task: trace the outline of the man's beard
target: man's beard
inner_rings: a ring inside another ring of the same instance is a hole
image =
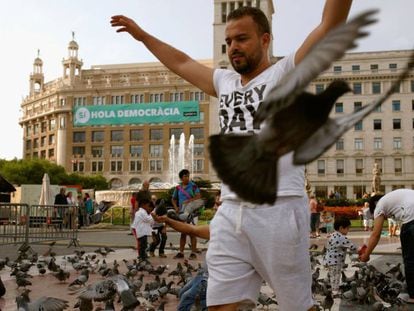
[[[253,71],[257,68],[260,58],[260,53],[254,55],[248,56],[247,56],[243,53],[234,53],[241,56],[245,59],[243,62],[234,62],[232,58],[230,58],[231,64],[233,68],[237,73],[242,74],[247,74]]]

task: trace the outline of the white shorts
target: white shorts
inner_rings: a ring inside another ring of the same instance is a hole
[[[244,207],[244,203],[233,201],[224,201],[214,217],[210,225],[210,241],[206,257],[208,266],[209,275],[207,293],[207,305],[212,306],[238,302],[247,303],[254,308],[264,279],[275,292],[280,310],[307,310],[314,305],[311,292],[311,271],[309,255],[309,236],[310,216],[307,197],[279,197],[275,206],[268,206]]]

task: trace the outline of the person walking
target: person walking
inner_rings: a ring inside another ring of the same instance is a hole
[[[209,271],[207,294],[207,304],[210,310],[235,310],[241,307],[250,307],[255,305],[263,279],[265,279],[277,294],[280,310],[305,310],[314,308],[311,290],[311,272],[308,248],[309,244],[309,220],[308,199],[305,192],[304,166],[294,166],[292,151],[279,159],[279,175],[276,204],[270,205],[256,205],[243,201],[223,183],[221,189],[221,205],[211,223],[211,237],[206,259]],[[141,42],[170,70],[211,96],[217,97],[219,102],[219,119],[222,134],[259,132],[260,124],[253,123],[253,115],[270,90],[307,55],[310,50],[332,29],[346,20],[351,6],[352,0],[326,0],[321,22],[310,34],[296,52],[272,64],[269,55],[269,48],[272,42],[270,25],[264,13],[257,7],[240,7],[228,14],[224,35],[227,53],[230,62],[235,71],[224,69],[214,69],[196,61],[181,51],[158,39],[142,29],[134,20],[122,15],[111,16],[111,25],[117,28],[117,32],[128,32],[132,37]]]
[[[87,216],[86,217],[86,225],[88,226],[93,223],[94,205],[94,203],[89,194],[90,193],[85,193],[84,196],[84,203],[86,211]]]
[[[374,227],[368,241],[366,249],[359,257],[361,261],[365,262],[369,261],[371,254],[380,240],[382,230],[385,220],[390,217],[394,217],[398,221],[402,223],[400,234],[401,247],[405,273],[405,279],[407,286],[407,293],[401,293],[399,297],[407,303],[414,304],[414,217],[414,190],[408,189],[398,189],[386,194],[377,201],[378,197],[376,198],[372,197],[370,201],[370,206],[371,212],[374,216]]]
[[[341,278],[341,274],[345,261],[346,253],[347,251],[356,252],[357,250],[357,246],[349,240],[346,236],[348,233],[351,226],[351,223],[349,219],[345,217],[338,217],[334,223],[334,232],[327,241],[326,246],[326,253],[324,258],[324,262],[328,269],[332,293],[334,295],[338,294]]]
[[[310,220],[310,225],[311,233],[310,238],[315,238],[319,237],[319,228],[320,218],[320,214],[317,209],[318,203],[314,195],[311,195],[309,200]]]

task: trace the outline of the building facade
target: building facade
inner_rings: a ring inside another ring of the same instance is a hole
[[[38,56],[35,60],[30,78],[30,94],[22,101],[22,115],[20,123],[24,130],[23,158],[44,158],[64,166],[68,172],[77,172],[83,174],[103,174],[114,188],[145,180],[170,182],[171,168],[170,150],[172,134],[177,140],[183,132],[186,145],[191,134],[194,138],[194,153],[185,166],[191,169],[193,177],[217,181],[217,177],[211,166],[207,149],[209,135],[219,131],[217,99],[210,97],[171,72],[158,62],[93,66],[89,69],[82,69],[83,62],[78,57],[79,46],[73,38],[68,47],[68,55],[62,62],[63,75],[50,82],[44,82],[43,62]],[[414,188],[414,78],[411,74],[402,84],[398,93],[393,95],[377,110],[340,138],[336,144],[316,161],[307,165],[307,174],[313,191],[319,196],[325,196],[331,191],[337,191],[347,198],[357,198],[371,191],[372,172],[375,162],[381,170],[382,190],[387,192],[396,188]],[[334,79],[344,79],[349,82],[353,92],[345,95],[335,104],[331,117],[337,117],[351,112],[374,100],[387,91],[391,83],[404,67],[411,51],[382,51],[380,52],[349,53],[341,60],[337,62],[310,85],[309,92],[320,92]],[[200,113],[198,122],[141,123],[137,118],[136,124],[80,126],[74,126],[74,108],[82,106],[102,106],[190,101],[198,102]],[[244,5],[261,7],[271,22],[275,9],[271,0],[234,1],[214,0],[213,60],[201,61],[208,66],[219,68],[229,68],[224,37],[225,17],[231,10]],[[272,57],[273,62],[277,61],[278,57]]]

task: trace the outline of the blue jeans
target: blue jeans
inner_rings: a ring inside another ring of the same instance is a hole
[[[410,222],[402,225],[400,234],[400,238],[402,249],[402,253],[405,270],[405,274],[407,286],[407,290],[410,298],[414,298],[414,246],[413,248],[414,242],[414,220]]]
[[[206,301],[206,295],[207,281],[201,272],[200,274],[198,274],[181,289],[179,294],[180,298],[179,304],[177,307],[177,311],[189,311],[194,303],[198,295],[200,301],[200,305],[203,310],[207,310]]]

